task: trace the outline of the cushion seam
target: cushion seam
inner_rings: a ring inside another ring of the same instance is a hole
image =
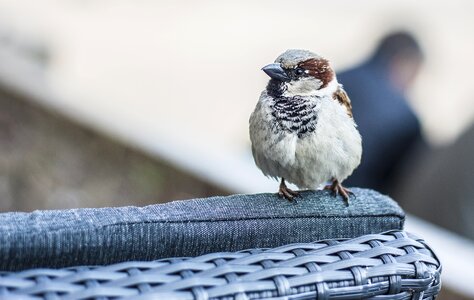
[[[74,231],[87,230],[95,230],[110,227],[129,225],[152,224],[178,224],[201,223],[226,222],[235,222],[258,221],[278,220],[291,219],[291,220],[298,219],[345,219],[368,218],[378,218],[389,217],[398,219],[398,224],[402,229],[405,217],[402,215],[386,214],[384,215],[373,215],[351,216],[307,216],[267,217],[252,218],[232,219],[218,219],[196,220],[149,220],[125,222],[120,222],[102,225],[86,224],[86,226],[74,227],[75,226],[52,229],[44,231],[35,231],[27,230],[29,231],[16,230],[10,231],[10,234],[24,234],[25,232],[38,234],[37,233],[45,232],[49,234],[66,230]]]
[[[172,224],[189,223],[194,223],[217,222],[237,222],[244,221],[267,220],[295,219],[307,219],[312,218],[317,219],[319,218],[324,219],[337,218],[341,219],[366,218],[374,218],[393,217],[398,219],[401,224],[404,220],[406,218],[402,215],[385,214],[387,215],[373,215],[351,216],[304,216],[270,217],[247,218],[237,219],[223,219],[191,220],[157,220],[141,221],[123,222],[103,225],[102,227],[121,225],[142,224],[146,223],[150,224],[157,223],[167,224],[174,223]]]

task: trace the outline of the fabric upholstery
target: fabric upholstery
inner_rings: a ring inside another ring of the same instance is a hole
[[[341,238],[352,238],[366,234],[403,229],[404,212],[393,200],[374,191],[354,188],[355,197],[351,197],[351,203],[347,208],[341,197],[334,198],[328,191],[305,191],[295,204],[280,198],[275,194],[236,195],[179,201],[142,207],[128,207],[35,211],[30,213],[14,212],[0,214],[0,270],[18,270],[39,267],[59,267],[85,265],[102,265],[134,260],[155,260],[160,258],[194,256],[212,252],[240,250],[259,247],[274,247],[297,242],[309,242],[326,239]]]

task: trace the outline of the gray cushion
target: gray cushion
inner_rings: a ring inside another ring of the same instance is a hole
[[[393,200],[374,191],[354,188],[356,198],[352,197],[350,206],[346,207],[340,197],[335,198],[326,191],[308,191],[303,193],[297,204],[286,201],[273,194],[239,195],[180,201],[143,207],[130,207],[36,211],[29,213],[14,212],[0,214],[0,270],[17,270],[38,267],[58,267],[82,265],[100,265],[133,260],[151,260],[168,257],[194,256],[211,252],[239,250],[258,247],[273,247],[298,242],[309,242],[323,239],[348,238],[395,229],[403,229],[404,212]]]

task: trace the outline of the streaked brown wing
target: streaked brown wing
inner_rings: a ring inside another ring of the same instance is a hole
[[[346,108],[347,112],[350,117],[353,117],[352,112],[352,107],[350,99],[347,94],[340,85],[339,87],[333,95],[334,100],[336,100]]]

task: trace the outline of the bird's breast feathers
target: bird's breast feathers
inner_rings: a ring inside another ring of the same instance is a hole
[[[361,150],[361,139],[347,106],[336,97],[329,96],[317,97],[296,97],[290,98],[284,97],[276,99],[270,96],[264,91],[250,120],[250,133],[254,155],[256,162],[265,174],[274,177],[281,177],[286,171],[296,168],[314,164],[325,164],[324,169],[330,169],[337,173],[343,173],[340,177],[347,177],[360,162]],[[291,174],[284,174],[289,180],[292,176]],[[315,171],[318,166],[314,166]]]

